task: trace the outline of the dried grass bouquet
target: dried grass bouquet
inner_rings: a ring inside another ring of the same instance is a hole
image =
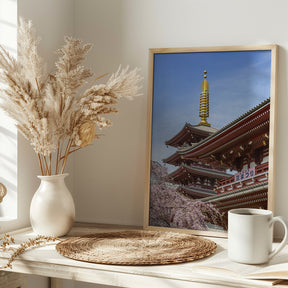
[[[38,157],[42,175],[47,175],[63,173],[69,155],[92,142],[94,138],[100,137],[96,132],[96,126],[100,129],[111,126],[111,122],[102,115],[118,112],[115,106],[122,97],[131,98],[139,95],[139,84],[142,79],[136,69],[129,71],[128,67],[124,69],[119,68],[117,72],[113,74],[105,84],[93,84],[81,94],[77,95],[78,88],[87,83],[87,79],[92,76],[92,72],[81,65],[91,47],[91,44],[83,44],[80,40],[65,36],[65,44],[58,52],[59,58],[55,64],[57,70],[53,75],[45,72],[45,66],[37,51],[39,40],[36,36],[31,21],[20,20],[18,35],[18,59],[14,58],[0,45],[0,105],[16,123],[18,129],[32,145]],[[100,79],[103,75],[95,79]]]

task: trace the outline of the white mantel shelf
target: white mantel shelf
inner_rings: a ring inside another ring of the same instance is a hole
[[[255,280],[251,280],[244,277],[246,271],[250,273],[268,265],[259,266],[245,265],[232,262],[227,258],[227,239],[223,238],[209,238],[216,242],[218,246],[215,254],[211,256],[201,260],[181,264],[148,266],[125,266],[96,264],[77,261],[63,257],[56,252],[55,245],[51,244],[46,246],[30,250],[26,252],[12,263],[12,270],[7,268],[7,271],[38,275],[54,278],[75,280],[119,287],[136,288],[158,287],[161,288],[174,288],[235,287],[271,287],[271,281]],[[72,229],[68,236],[78,236],[93,233],[137,229],[137,227],[120,226],[112,225],[81,224],[77,223]],[[26,239],[36,237],[31,228],[27,228],[9,233],[15,237],[16,243],[20,243]],[[274,265],[288,262],[288,248],[286,247],[284,252],[271,261],[270,265]],[[6,263],[9,256],[6,252],[0,252],[0,266]],[[283,283],[272,287],[287,287],[288,286]],[[53,287],[60,287],[60,282]],[[229,267],[229,271],[223,267]]]

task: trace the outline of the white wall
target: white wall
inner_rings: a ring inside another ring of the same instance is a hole
[[[287,55],[288,43],[286,29],[288,22],[286,15],[288,2],[284,0],[271,1],[267,0],[246,0],[240,1],[218,0],[156,0],[75,0],[75,35],[95,44],[94,49],[89,58],[89,62],[99,75],[105,72],[115,70],[119,63],[140,67],[145,78],[144,85],[144,96],[132,102],[121,102],[120,113],[113,118],[115,126],[104,132],[105,136],[91,147],[75,154],[75,192],[78,220],[142,225],[143,215],[143,201],[145,173],[146,109],[148,69],[148,48],[181,47],[276,44],[280,45],[278,104],[277,110],[278,128],[276,151],[276,201],[275,214],[288,216],[286,206],[288,199],[286,188],[286,164],[288,159],[287,144],[287,109],[288,105],[287,92]]]
[[[114,126],[104,131],[105,135],[102,139],[95,141],[94,145],[74,154],[74,186],[74,194],[77,220],[94,222],[130,224],[142,225],[143,217],[144,187],[145,177],[147,79],[148,75],[148,49],[159,47],[182,47],[267,44],[274,43],[280,45],[279,53],[277,125],[277,135],[275,166],[275,185],[276,189],[275,214],[288,217],[288,194],[286,190],[286,164],[288,160],[288,138],[287,127],[288,115],[287,111],[288,103],[286,79],[288,75],[288,42],[287,33],[288,21],[287,14],[288,2],[284,0],[244,0],[240,1],[218,0],[76,0],[48,1],[22,0],[18,2],[19,14],[32,19],[43,38],[41,49],[46,59],[54,60],[52,52],[60,46],[64,34],[74,31],[76,36],[95,45],[87,63],[99,74],[115,71],[119,64],[141,67],[144,78],[144,96],[131,102],[122,102],[119,107],[120,113],[112,118]],[[20,138],[19,143],[19,170],[27,172],[19,175],[20,196],[28,189],[34,190],[37,184],[33,179],[38,172],[37,162],[33,160],[34,155],[29,145]],[[30,198],[22,199],[27,209]],[[24,223],[28,221],[27,215],[23,213]],[[72,165],[68,171],[73,174]],[[32,169],[26,169],[29,164]]]

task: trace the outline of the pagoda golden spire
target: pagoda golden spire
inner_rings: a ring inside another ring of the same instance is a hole
[[[201,83],[201,87],[200,102],[199,116],[201,119],[199,125],[211,126],[212,125],[207,122],[207,118],[209,117],[209,84],[206,78],[207,78],[207,72],[205,69],[204,74],[204,79]]]

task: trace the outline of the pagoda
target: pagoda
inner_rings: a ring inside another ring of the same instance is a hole
[[[193,125],[187,122],[180,131],[170,139],[165,142],[166,145],[177,148],[176,152],[167,158],[163,160],[163,162],[177,167],[174,171],[169,174],[169,178],[173,183],[178,184],[178,191],[194,199],[199,199],[215,195],[217,195],[216,189],[218,186],[219,181],[229,178],[232,175],[225,173],[226,169],[220,165],[213,167],[210,163],[197,159],[185,158],[185,152],[199,143],[200,143],[212,135],[214,135],[218,130],[210,125],[207,120],[209,116],[209,84],[207,80],[207,72],[205,69],[204,74],[204,79],[201,84],[200,102],[199,113],[200,121],[198,125]]]
[[[208,123],[209,111],[209,85],[207,79],[207,71],[204,71],[204,79],[201,84],[200,104],[199,113],[200,121],[198,125],[193,125],[186,123],[182,129],[174,136],[165,142],[168,145],[178,149],[174,153],[162,161],[175,166],[177,168],[168,175],[172,182],[178,184],[178,191],[194,199],[199,199],[204,202],[212,203],[217,208],[227,217],[227,211],[234,208],[258,208],[267,209],[268,195],[269,146],[270,104],[270,98],[265,100],[219,130],[214,128]],[[230,170],[232,174],[225,173]]]
[[[185,159],[185,161],[200,161],[212,167],[223,167],[237,172],[236,174],[225,179],[219,181],[215,190],[217,195],[208,196],[201,199],[202,201],[212,203],[225,214],[230,209],[243,207],[267,209],[268,189],[269,150],[270,98],[264,101],[239,117],[215,133],[210,135],[202,141],[186,149],[179,152],[179,157]]]

